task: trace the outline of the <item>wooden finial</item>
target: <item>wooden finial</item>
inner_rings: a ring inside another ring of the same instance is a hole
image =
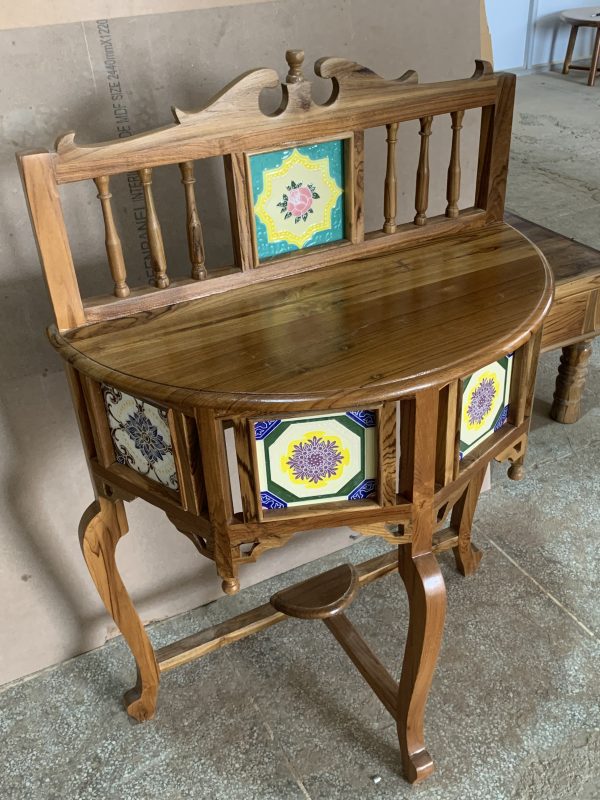
[[[286,79],[287,84],[299,83],[305,80],[304,79],[302,68],[304,57],[304,50],[287,50],[285,56],[289,69]]]

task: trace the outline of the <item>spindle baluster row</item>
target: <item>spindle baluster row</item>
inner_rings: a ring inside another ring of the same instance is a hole
[[[109,266],[114,283],[113,294],[119,298],[126,298],[131,294],[126,279],[126,269],[123,251],[114,218],[111,202],[110,181],[109,176],[99,176],[93,179],[98,190],[97,196],[101,204],[105,230],[105,243]],[[197,207],[194,187],[195,181],[193,161],[180,162],[181,180],[184,187],[186,206],[186,229],[189,255],[192,267],[190,276],[196,280],[205,280],[207,276],[202,228]],[[138,172],[144,195],[146,210],[146,224],[155,286],[161,289],[169,286],[166,258],[161,228],[157,213],[152,190],[152,169],[143,167]]]
[[[421,226],[426,224],[429,199],[430,168],[429,163],[429,141],[432,129],[433,116],[425,116],[419,119],[420,151],[416,179],[414,225]],[[397,209],[396,148],[397,141],[398,122],[386,123],[387,158],[384,191],[384,215],[383,232],[389,234],[396,232],[398,227],[396,219]],[[461,170],[460,153],[460,136],[465,110],[450,111],[451,120],[452,138],[450,159],[447,177],[447,189],[446,193],[447,205],[445,212],[447,218],[457,218],[460,212],[458,204],[460,196]]]

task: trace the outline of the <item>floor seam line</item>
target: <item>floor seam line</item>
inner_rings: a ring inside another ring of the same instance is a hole
[[[487,541],[524,575],[535,585],[556,605],[574,621],[586,634],[596,641],[600,641],[594,632],[582,622],[559,600],[528,572],[514,559],[490,537],[485,534],[483,534]]]

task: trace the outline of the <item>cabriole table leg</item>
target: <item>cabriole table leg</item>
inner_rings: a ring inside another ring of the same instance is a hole
[[[397,729],[405,777],[412,783],[421,781],[433,773],[434,763],[424,744],[424,718],[426,703],[442,639],[446,606],[446,593],[444,581],[436,559],[431,552],[413,556],[411,550],[412,544],[399,545],[399,571],[408,595],[410,618],[399,689],[398,704]]]
[[[81,519],[79,533],[82,551],[90,573],[105,607],[117,625],[134,656],[137,667],[137,685],[125,694],[124,700],[128,714],[140,722],[152,718],[155,712],[159,683],[159,670],[153,649],[143,625],[127,592],[116,566],[115,552],[118,541],[129,531],[122,500],[113,501],[101,496],[86,510]]]

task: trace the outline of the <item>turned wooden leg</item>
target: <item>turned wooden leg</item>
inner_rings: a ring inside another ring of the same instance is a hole
[[[485,468],[472,478],[463,494],[452,510],[450,526],[458,533],[458,544],[453,550],[458,571],[465,576],[471,575],[477,570],[482,557],[481,551],[471,543],[471,533],[474,514],[479,497],[486,470]]]
[[[442,575],[434,555],[430,553],[413,556],[411,552],[411,544],[399,546],[399,571],[408,594],[410,618],[399,689],[397,727],[404,772],[407,779],[412,783],[425,779],[434,770],[433,761],[424,745],[424,712],[442,639],[446,605],[446,591]]]
[[[131,650],[137,664],[137,682],[135,687],[126,693],[124,698],[127,712],[139,722],[154,717],[159,683],[159,671],[154,652],[142,623],[125,588],[116,566],[115,552],[118,541],[129,531],[122,500],[113,501],[100,496],[85,512],[80,523],[80,541],[84,557],[92,578],[108,612],[114,620]]]
[[[553,402],[550,415],[556,421],[567,424],[577,422],[580,416],[580,408],[582,392],[587,378],[588,364],[592,351],[592,340],[577,343],[563,348],[556,383]]]
[[[562,71],[563,74],[568,74],[570,69],[573,53],[578,31],[578,26],[572,25],[566,53]]]
[[[594,46],[588,79],[588,86],[593,87],[595,83],[599,59],[600,57],[600,27],[598,27],[595,38]]]

